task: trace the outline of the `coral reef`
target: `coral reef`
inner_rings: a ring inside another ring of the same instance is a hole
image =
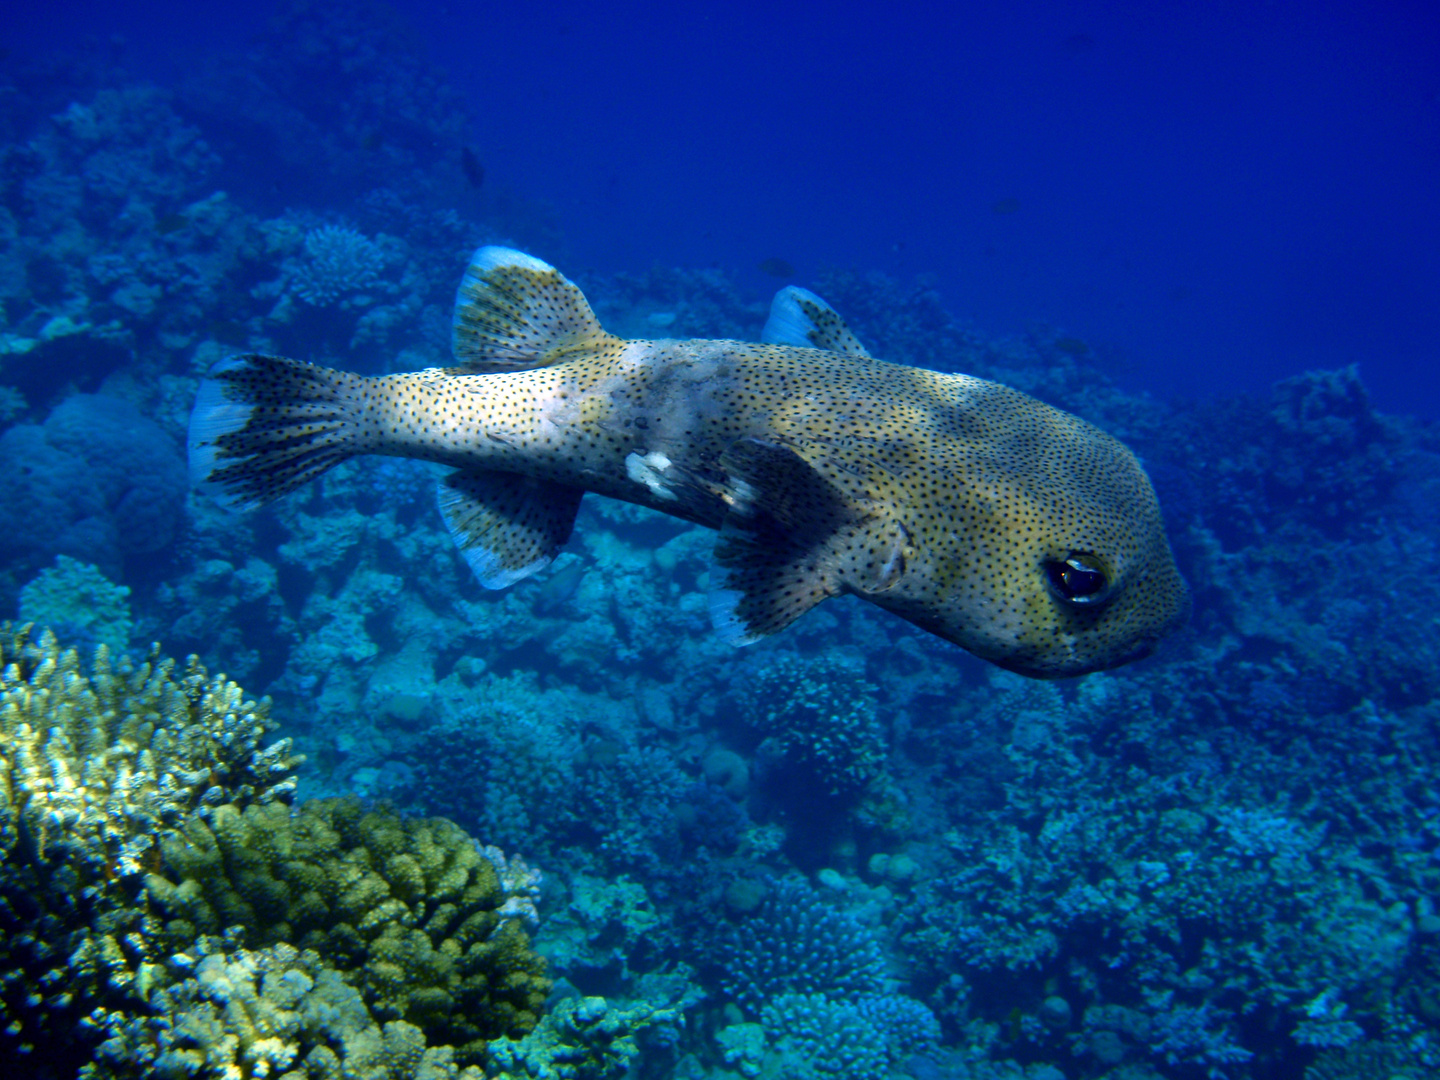
[[[156,859],[156,837],[205,807],[227,803],[280,806],[293,795],[295,759],[286,740],[263,745],[272,724],[265,705],[249,701],[235,684],[210,676],[193,659],[182,675],[154,652],[146,663],[112,662],[103,643],[88,674],[74,650],[62,651],[52,635],[6,625],[0,628],[0,839],[5,854],[0,879],[0,1016],[8,1052],[23,1051],[41,1060],[74,1054],[70,1032],[90,1008],[126,993],[152,957],[140,930],[144,911],[134,903],[137,878]]]
[[[20,590],[20,622],[45,626],[77,645],[105,644],[112,652],[124,652],[133,630],[128,600],[130,588],[112,583],[96,567],[59,554],[54,567],[42,571]]]
[[[301,953],[285,943],[254,951],[235,947],[224,941],[201,938],[188,953],[176,954],[171,966],[194,972],[150,994],[146,1002],[150,1015],[103,1011],[91,1020],[110,1036],[98,1049],[96,1063],[85,1070],[87,1078],[278,1076],[313,1080],[483,1080],[485,1074],[478,1066],[455,1067],[450,1046],[428,1047],[425,1032],[401,1019],[378,1024],[357,991],[312,953]]]
[[[359,990],[366,1006],[377,1018],[403,1020],[452,1045],[466,1064],[479,1059],[488,1040],[525,1035],[533,1026],[550,987],[543,960],[532,951],[520,920],[506,916],[511,898],[494,866],[463,831],[448,821],[405,819],[380,809],[365,811],[356,800],[312,800],[292,815],[284,806],[216,807],[206,818],[194,817],[160,842],[161,863],[146,879],[146,887],[164,926],[154,936],[179,948],[197,936],[240,927],[245,946],[257,948],[288,942],[312,952]]]
[[[480,847],[450,821],[409,819],[350,800],[312,800],[291,811],[296,760],[285,740],[265,746],[269,706],[249,701],[233,682],[210,678],[194,659],[182,676],[155,652],[146,663],[112,662],[103,643],[88,674],[74,650],[62,651],[51,634],[0,628],[0,838],[5,854],[0,885],[0,1019],[5,1021],[3,1055],[72,1071],[93,1050],[87,1076],[264,1076],[303,1061],[306,1077],[477,1077],[489,1046],[532,1030],[551,985],[522,925],[534,917],[539,878],[522,860]]]
[[[121,397],[81,394],[69,397],[51,412],[43,424],[16,424],[0,435],[0,460],[7,464],[0,472],[0,552],[5,553],[9,574],[63,553],[98,566],[103,572],[119,576],[126,557],[154,554],[166,548],[174,539],[186,491],[186,476],[178,442]]]
[[[760,908],[736,927],[721,956],[726,992],[755,1016],[766,1002],[782,994],[818,994],[829,999],[854,999],[882,991],[887,985],[887,969],[877,936],[852,916],[825,903],[810,887],[795,880],[776,882]]]
[[[435,471],[415,462],[355,460],[266,510],[239,518],[186,491],[182,444],[197,375],[235,349],[275,350],[371,373],[446,364],[454,288],[468,250],[504,237],[564,265],[554,213],[466,170],[471,118],[379,6],[295,0],[232,63],[195,65],[176,94],[136,84],[98,50],[69,64],[7,59],[0,84],[0,613],[51,626],[77,653],[35,629],[0,636],[0,1065],[18,1074],[562,1077],[951,1076],[993,1080],[1165,1080],[1430,1076],[1440,1067],[1440,634],[1440,436],[1433,425],[1377,412],[1355,367],[1296,375],[1263,394],[1199,403],[1159,401],[1117,385],[1114,355],[1055,326],[993,339],[964,326],[927,282],[833,270],[812,281],[877,356],[1001,380],[1087,418],[1127,441],[1145,460],[1196,603],[1191,625],[1144,664],[1059,685],[1024,683],[862,604],[838,597],[777,637],[737,655],[708,635],[710,533],[625,505],[587,497],[570,549],[540,578],[494,594],[476,585],[433,510]],[[717,268],[662,267],[581,281],[608,328],[630,336],[756,337],[769,302]],[[133,649],[153,638],[204,658],[274,704],[202,669]],[[298,750],[310,757],[296,809]]]
[[[744,697],[749,702],[745,717],[753,727],[773,741],[773,753],[830,796],[854,794],[879,775],[888,749],[878,717],[875,688],[866,681],[863,664],[856,658],[834,653],[808,660],[778,653],[750,669]]]

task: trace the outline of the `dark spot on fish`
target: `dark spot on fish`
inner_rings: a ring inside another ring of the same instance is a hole
[[[1092,36],[1086,33],[1081,32],[1069,35],[1063,38],[1061,43],[1065,51],[1075,55],[1091,52],[1096,46],[1096,41]]]
[[[238,322],[230,320],[217,320],[211,322],[207,327],[207,332],[212,340],[220,344],[236,347],[248,347],[248,332],[245,326]]]
[[[991,206],[992,212],[997,215],[1007,215],[1016,213],[1021,207],[1020,201],[1015,198],[1006,198],[994,202]]]
[[[155,231],[161,235],[167,235],[186,228],[190,225],[189,219],[182,214],[176,213],[172,213],[161,216],[155,223]]]
[[[786,260],[776,257],[772,257],[764,260],[758,264],[758,269],[770,276],[780,278],[789,278],[795,276],[795,268]]]
[[[379,150],[383,144],[383,139],[377,130],[371,130],[364,135],[360,141],[360,147],[367,152],[373,152]]]
[[[475,189],[480,189],[483,185],[485,177],[485,170],[477,155],[473,149],[467,146],[462,148],[461,155],[461,167],[470,186]]]
[[[1090,350],[1088,345],[1081,340],[1073,337],[1061,337],[1054,342],[1055,347],[1060,351],[1069,355],[1078,357],[1087,354]]]
[[[1174,302],[1180,302],[1188,299],[1191,294],[1189,288],[1181,286],[1171,290],[1169,294],[1170,299]]]

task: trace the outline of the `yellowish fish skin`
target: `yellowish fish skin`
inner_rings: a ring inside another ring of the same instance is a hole
[[[1065,677],[1123,664],[1146,655],[1187,616],[1188,595],[1167,543],[1157,499],[1140,463],[1122,443],[1084,421],[998,383],[822,350],[718,340],[654,341],[609,339],[546,368],[475,375],[436,370],[363,379],[365,451],[441,462],[462,469],[521,473],[650,507],[719,529],[736,493],[721,458],[736,441],[749,438],[813,447],[806,460],[858,505],[901,526],[903,573],[879,590],[863,579],[832,582],[829,591],[851,591],[1000,666],[1036,677]],[[1112,597],[1100,608],[1068,605],[1047,584],[1044,566],[1077,551],[1095,554],[1110,577]]]
[[[1133,453],[1087,422],[1000,384],[874,360],[821,298],[792,286],[778,294],[765,335],[768,345],[724,340],[622,340],[605,332],[580,292],[551,266],[523,253],[488,246],[477,252],[456,295],[455,367],[367,378],[278,357],[237,356],[218,364],[198,390],[189,439],[192,476],[234,507],[249,508],[296,489],[350,455],[370,453],[435,461],[457,469],[439,485],[439,507],[460,549],[486,588],[502,588],[548,565],[569,536],[583,490],[633,502],[719,530],[710,584],[712,618],[722,637],[740,645],[781,629],[830,595],[856,594],[1000,666],[1032,677],[1056,678],[1113,667],[1145,656],[1188,616],[1188,593],[1171,555],[1154,491]]]

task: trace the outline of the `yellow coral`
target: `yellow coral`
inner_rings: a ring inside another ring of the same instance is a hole
[[[265,703],[255,703],[224,677],[211,678],[193,657],[182,675],[154,650],[145,663],[114,662],[102,644],[87,671],[75,650],[61,650],[53,635],[3,623],[0,627],[0,907],[6,931],[0,938],[0,1048],[50,1046],[53,1054],[81,1053],[73,1036],[77,1020],[105,1001],[151,984],[156,974],[140,908],[134,904],[137,875],[159,862],[156,837],[206,805],[229,802],[260,803],[286,798],[294,790],[289,742],[261,747],[270,724]]]
[[[292,815],[275,806],[217,807],[207,821],[197,815],[160,844],[164,864],[145,880],[156,909],[167,921],[163,934],[180,944],[195,933],[240,926],[249,948],[287,941],[314,951],[358,989],[377,1018],[407,1020],[455,1045],[462,1061],[479,1059],[486,1040],[529,1032],[549,989],[543,961],[533,950],[520,920],[509,916],[511,896],[492,863],[458,826],[444,820],[405,819],[387,810],[363,810],[355,800],[315,800]]]

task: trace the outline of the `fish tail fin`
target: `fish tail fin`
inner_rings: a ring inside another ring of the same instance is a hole
[[[530,369],[554,365],[578,354],[621,342],[604,330],[581,291],[547,262],[508,247],[486,246],[476,251],[458,289],[453,324],[453,351],[458,367],[454,372],[469,374]]]
[[[358,417],[364,402],[363,377],[312,364],[276,356],[244,353],[216,363],[199,386],[189,422],[187,445],[191,480],[229,509],[249,511],[295,489],[364,449]]]

